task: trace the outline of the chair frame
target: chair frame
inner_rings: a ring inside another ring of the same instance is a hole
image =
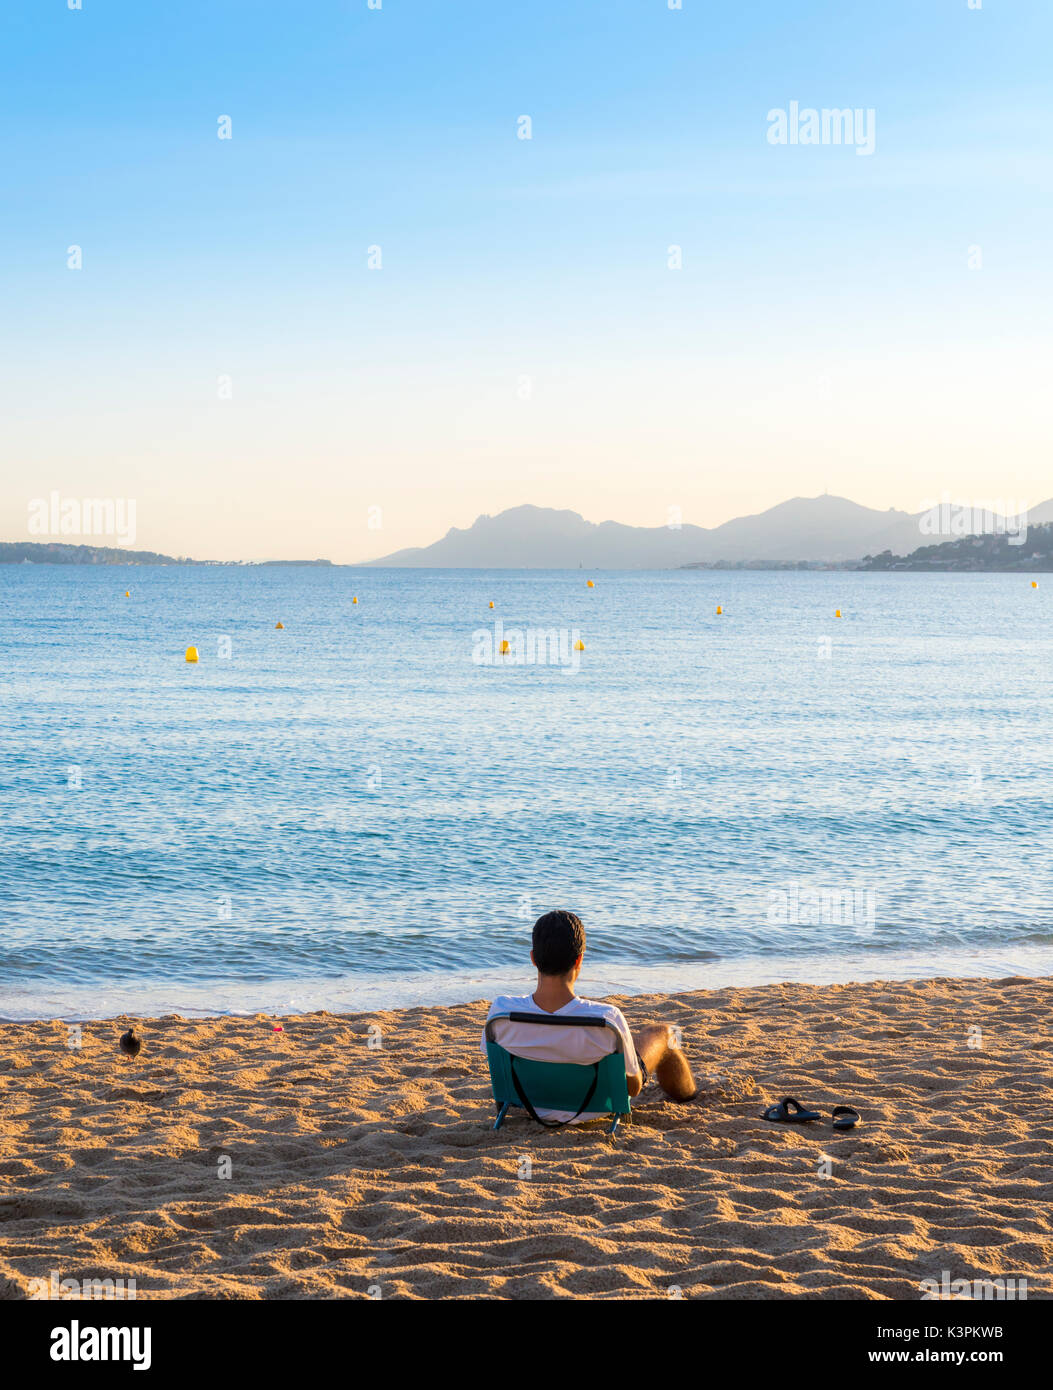
[[[613,1050],[595,1063],[549,1062],[526,1058],[521,1059],[536,1075],[549,1068],[565,1073],[569,1067],[586,1075],[592,1066],[597,1067],[597,1095],[590,1098],[590,1115],[613,1114],[607,1133],[614,1135],[622,1118],[631,1124],[631,1100],[628,1093],[624,1059],[624,1042],[618,1030],[605,1018],[588,1016],[570,1017],[519,1011],[512,1011],[495,1015],[487,1021],[485,1031],[486,1049],[497,1116],[492,1130],[499,1131],[512,1106],[527,1111],[516,1094],[512,1080],[512,1054],[495,1040],[494,1025],[504,1020],[551,1026],[578,1026],[606,1028],[616,1040]],[[543,1108],[566,1108],[561,1106],[550,1106],[543,1099],[540,1103]],[[591,1107],[594,1100],[605,1100],[593,1111]]]

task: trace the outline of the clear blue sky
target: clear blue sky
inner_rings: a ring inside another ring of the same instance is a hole
[[[56,1],[4,8],[0,49],[3,206],[0,231],[4,443],[1,536],[24,538],[27,500],[48,492],[137,498],[140,545],[206,556],[377,555],[521,501],[570,506],[589,516],[661,524],[671,503],[700,525],[828,487],[874,505],[916,507],[941,490],[1038,502],[1053,492],[1049,455],[1052,7],[1044,0],[898,0],[718,5],[712,0],[544,0],[535,4],[345,0],[299,7],[242,0],[84,0],[81,12]],[[769,145],[766,113],[789,104],[875,109],[876,152]],[[368,506],[383,508],[383,530],[366,530]],[[531,116],[533,140],[516,139],[516,118]],[[381,245],[383,270],[367,269],[366,248]],[[83,270],[66,269],[71,244],[83,247]],[[682,246],[683,270],[666,268],[670,244]],[[233,140],[217,140],[219,116],[231,116]],[[967,268],[969,246],[981,246],[983,270]],[[231,376],[232,400],[217,398],[219,376]]]

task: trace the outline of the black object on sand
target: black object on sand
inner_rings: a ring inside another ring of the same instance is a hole
[[[119,1045],[122,1051],[130,1058],[134,1058],[139,1054],[142,1044],[141,1040],[135,1034],[133,1029],[129,1029],[126,1033],[121,1036],[119,1041]]]
[[[806,1109],[794,1097],[786,1097],[776,1105],[771,1106],[763,1112],[761,1119],[775,1123],[803,1123],[817,1121],[823,1118],[820,1112]],[[849,1130],[862,1120],[860,1114],[854,1107],[845,1105],[837,1105],[831,1111],[832,1129],[839,1131]]]
[[[819,1112],[808,1110],[802,1107],[799,1101],[792,1097],[786,1097],[778,1103],[768,1108],[763,1114],[761,1118],[770,1122],[801,1123],[818,1120],[822,1118]]]

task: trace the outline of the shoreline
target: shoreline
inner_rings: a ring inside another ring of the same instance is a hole
[[[506,993],[525,993],[534,987],[534,974],[517,969],[497,967],[483,972],[424,972],[414,975],[384,975],[330,980],[308,979],[271,981],[230,990],[225,1000],[215,985],[144,985],[117,990],[91,985],[65,991],[65,1000],[40,989],[18,993],[0,994],[0,1025],[41,1021],[90,1022],[126,1017],[241,1018],[264,1014],[280,1018],[319,1012],[339,1014],[459,1005]],[[931,947],[913,952],[889,951],[813,955],[734,958],[651,965],[628,962],[589,962],[578,989],[584,997],[673,995],[728,988],[763,988],[785,984],[832,985],[937,979],[990,979],[1021,975],[1039,979],[1053,976],[1053,945],[1021,945],[1005,952],[967,948],[939,952],[940,975],[934,976],[934,952]],[[70,1001],[77,994],[100,1003],[93,1011]]]
[[[1028,1299],[1053,1297],[1053,1125],[1047,1104],[1053,1080],[1053,1042],[1047,1037],[1053,980],[1011,977],[1000,979],[940,978],[830,985],[784,984],[618,999],[633,1027],[657,1017],[678,1025],[701,1088],[696,1102],[676,1106],[651,1082],[615,1139],[594,1125],[549,1132],[516,1115],[495,1135],[487,1069],[479,1048],[484,1002],[389,1011],[268,1017],[121,1019],[84,1024],[75,1049],[66,1024],[53,1021],[0,1024],[0,1151],[6,1243],[0,1250],[0,1297],[26,1298],[30,1279],[136,1279],[136,1298],[375,1298],[487,1298],[918,1299],[925,1279],[1028,1279]],[[767,1125],[759,1112],[786,1094],[825,1113],[814,1125]],[[864,1121],[844,1135],[830,1130],[829,1110],[840,1103],[857,1106]],[[134,1064],[117,1052],[117,1033],[134,1021],[145,1045]]]

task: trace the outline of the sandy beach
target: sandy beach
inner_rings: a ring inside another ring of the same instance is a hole
[[[80,1048],[69,1048],[70,1025],[58,1022],[0,1025],[0,1298],[27,1298],[31,1279],[135,1279],[137,1298],[804,1298],[918,1300],[922,1279],[1027,1278],[1029,1299],[1053,1293],[1053,1041],[1048,1028],[1053,981],[1012,978],[813,987],[798,984],[616,1000],[634,1026],[657,1017],[677,1024],[704,1089],[696,1102],[677,1107],[652,1082],[614,1140],[596,1125],[550,1133],[517,1116],[495,1134],[486,1063],[477,1045],[486,1004],[355,1015],[109,1021],[83,1024]],[[827,1113],[835,1103],[853,1103],[865,1117],[855,1130],[765,1124],[760,1110],[788,1093]],[[131,1021],[139,1026],[145,1049],[134,1063],[120,1055],[116,1039]]]

